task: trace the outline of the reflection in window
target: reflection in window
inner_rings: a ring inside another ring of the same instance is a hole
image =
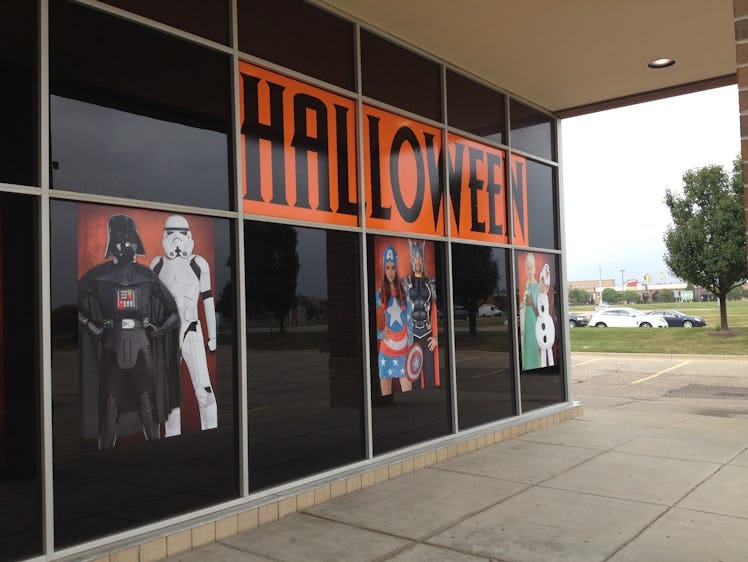
[[[378,454],[444,435],[451,431],[449,371],[445,365],[446,329],[443,259],[443,246],[437,242],[388,236],[372,236],[368,238],[369,276],[371,353],[370,358],[374,453]]]
[[[533,154],[549,160],[555,159],[555,147],[553,118],[511,98],[510,102],[511,144],[513,148]]]
[[[37,44],[36,3],[25,0],[4,0],[0,5],[0,75],[2,79],[0,90],[0,162],[0,182],[32,185],[37,184],[36,158],[36,140],[38,124],[37,107]]]
[[[37,289],[35,281],[39,276],[36,254],[36,225],[38,220],[35,199],[31,197],[0,193],[0,539],[0,560],[17,560],[42,553],[40,457],[39,366],[40,351],[37,321],[38,315]]]
[[[565,387],[562,369],[561,337],[559,279],[558,259],[556,255],[539,252],[516,251],[517,304],[519,315],[518,335],[519,339],[521,375],[520,379],[521,403],[523,412],[560,402],[565,399]]]
[[[231,317],[221,313],[223,299],[231,299],[230,224],[228,220],[131,208],[53,201],[51,207],[52,398],[53,402],[55,540],[58,547],[75,544],[232,499],[238,496],[238,442],[236,437],[234,340]],[[132,243],[137,255],[132,256],[116,241],[121,238]],[[127,356],[116,343],[129,342],[138,352]]]
[[[50,119],[52,174],[53,188],[221,209],[232,207],[230,171],[230,60],[227,56],[84,7],[52,0],[50,34]]]
[[[363,459],[364,449],[359,254],[358,236],[353,233],[250,221],[245,224],[247,335],[247,373],[249,412],[249,469],[250,489],[257,490]]]
[[[505,99],[504,95],[453,71],[447,70],[447,113],[449,125],[498,143],[504,143],[506,122],[505,115]]]
[[[550,166],[527,159],[527,199],[529,223],[530,246],[545,248],[558,248],[558,244],[556,232],[557,219],[556,208],[556,179],[557,170]]]
[[[452,244],[452,257],[453,296],[455,305],[464,307],[468,314],[464,320],[455,319],[455,343],[459,428],[463,429],[509,417],[516,414],[510,325],[508,314],[510,308],[507,272],[507,250],[486,246]]]

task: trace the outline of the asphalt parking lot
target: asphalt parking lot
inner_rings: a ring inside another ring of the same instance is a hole
[[[573,399],[583,402],[586,407],[614,407],[634,401],[648,401],[693,414],[733,417],[748,417],[748,355],[732,356],[572,353]]]

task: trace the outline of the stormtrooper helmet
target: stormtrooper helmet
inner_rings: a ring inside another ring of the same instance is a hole
[[[162,243],[163,248],[168,258],[173,259],[181,257],[186,259],[191,255],[194,247],[194,242],[188,221],[182,215],[172,215],[167,218],[165,222]]]
[[[116,263],[126,264],[134,262],[137,255],[144,256],[146,252],[140,238],[137,226],[133,218],[127,215],[121,214],[109,216],[107,224],[107,234],[108,234],[105,257],[113,257]]]

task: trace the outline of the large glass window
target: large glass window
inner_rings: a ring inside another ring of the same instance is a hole
[[[225,0],[213,0],[209,2],[202,0],[161,0],[154,2],[139,0],[102,0],[106,3],[135,13],[154,20],[204,37],[223,44],[229,45],[229,2]]]
[[[434,120],[440,120],[442,116],[441,97],[441,78],[439,65],[368,31],[361,30],[362,87],[364,95]]]
[[[50,75],[51,179],[53,188],[222,209],[234,207],[230,176],[230,60],[227,56],[90,9],[58,0],[50,1]]]
[[[38,268],[36,227],[38,220],[36,199],[26,196],[0,193],[0,560],[24,559],[42,553],[42,527],[40,464],[40,430],[39,392],[40,352],[38,326]]]
[[[511,188],[513,200],[512,216],[514,221],[514,243],[518,245],[558,249],[557,226],[557,171],[554,167],[537,162],[512,153],[511,158]]]
[[[238,0],[239,50],[350,90],[355,90],[354,70],[353,25],[349,22],[300,0]]]
[[[448,434],[452,429],[449,401],[450,394],[449,373],[445,360],[447,347],[443,263],[443,244],[432,241],[384,236],[372,236],[368,238],[369,272],[369,307],[371,343],[370,354],[374,453],[378,454]]]
[[[247,342],[249,465],[250,489],[257,490],[362,459],[365,455],[362,370],[359,237],[353,233],[251,221],[245,223]]]
[[[55,543],[60,547],[118,532],[239,496],[235,359],[232,313],[231,226],[229,220],[121,207],[53,201],[51,208],[52,397],[53,405]]]
[[[555,159],[555,147],[553,118],[514,99],[510,99],[511,147],[548,159]]]
[[[513,367],[509,293],[508,286],[507,250],[485,246],[461,244],[452,244],[452,273],[454,309],[455,357],[456,362],[458,415],[459,427],[463,429],[509,417],[516,414]]]
[[[497,143],[504,143],[506,133],[505,102],[506,96],[453,71],[447,70],[447,113],[449,125]]]
[[[0,75],[2,79],[0,90],[0,182],[34,185],[38,183],[36,154],[38,121],[37,110],[37,45],[38,39],[36,17],[36,3],[25,0],[4,0],[0,5]]]
[[[517,251],[515,264],[518,287],[517,293],[519,316],[518,330],[520,354],[520,382],[522,411],[528,411],[565,400],[565,387],[562,366],[562,355],[560,303],[558,259],[556,255],[539,252]]]

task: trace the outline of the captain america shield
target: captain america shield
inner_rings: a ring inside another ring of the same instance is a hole
[[[423,365],[423,357],[424,359],[423,351],[420,345],[413,345],[408,353],[406,361],[406,376],[412,383],[420,378]]]

